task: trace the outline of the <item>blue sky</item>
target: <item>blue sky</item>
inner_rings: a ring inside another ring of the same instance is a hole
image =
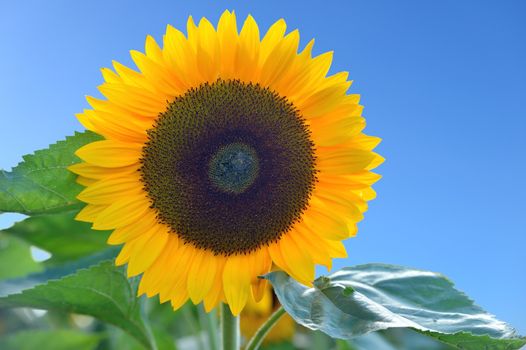
[[[205,16],[216,22],[223,9],[234,9],[241,19],[251,12],[263,29],[283,16],[291,29],[299,28],[303,44],[312,37],[316,38],[315,52],[336,51],[332,72],[347,70],[354,82],[350,92],[362,94],[368,133],[385,139],[377,150],[388,159],[378,170],[384,177],[376,186],[378,197],[371,205],[357,237],[347,242],[350,258],[336,262],[336,267],[369,262],[395,263],[444,273],[482,306],[526,334],[526,258],[525,197],[526,103],[526,3],[522,1],[329,1],[320,2],[290,1],[227,2],[222,1],[191,1],[93,1],[84,2],[62,1],[4,1],[0,3],[0,35],[2,46],[0,58],[0,168],[9,168],[17,163],[21,156],[82,129],[73,116],[87,106],[84,95],[97,95],[96,86],[103,82],[98,68],[110,66],[112,59],[131,65],[129,49],[143,49],[145,36],[150,33],[159,40],[168,23],[183,29],[188,15]]]

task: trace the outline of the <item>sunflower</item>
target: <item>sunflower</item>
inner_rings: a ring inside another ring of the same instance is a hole
[[[234,315],[238,315],[250,297],[261,300],[268,282],[257,277],[270,271],[273,263],[303,284],[312,285],[316,263],[331,267],[331,259],[347,257],[342,241],[356,234],[356,225],[375,193],[370,186],[380,177],[369,171],[383,160],[371,151],[381,140],[361,133],[365,126],[358,95],[346,94],[351,84],[345,71],[328,76],[333,54],[329,52],[312,58],[313,40],[299,53],[299,34],[297,30],[287,33],[284,19],[274,23],[262,38],[255,20],[249,15],[238,33],[235,14],[227,11],[222,14],[216,29],[205,17],[196,25],[190,16],[187,25],[187,36],[171,26],[167,27],[161,48],[151,36],[146,38],[145,53],[130,51],[138,71],[113,61],[113,69],[101,69],[105,81],[99,88],[105,99],[87,98],[92,108],[76,116],[83,126],[103,136],[104,140],[85,145],[75,152],[83,162],[70,168],[86,188],[77,197],[86,204],[76,219],[93,223],[93,229],[114,230],[107,243],[114,245],[124,244],[116,260],[117,265],[128,264],[128,276],[142,275],[138,294],[159,295],[161,302],[169,301],[176,310],[189,299],[196,304],[202,302],[209,311],[221,302],[227,303]]]

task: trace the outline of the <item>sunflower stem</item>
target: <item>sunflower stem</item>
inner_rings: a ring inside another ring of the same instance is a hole
[[[239,316],[234,316],[231,312],[229,306],[223,303],[221,305],[221,318],[222,350],[239,350],[240,346]]]
[[[259,348],[263,340],[273,327],[286,312],[282,306],[280,306],[255,333],[247,345],[245,350],[255,350]]]

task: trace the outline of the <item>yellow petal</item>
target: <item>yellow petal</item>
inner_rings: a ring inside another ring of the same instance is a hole
[[[318,156],[317,162],[319,162],[317,166],[320,172],[335,175],[344,175],[365,170],[375,158],[374,153],[345,147],[318,147],[316,151]]]
[[[183,299],[188,298],[188,294],[187,283],[189,270],[192,265],[196,250],[193,246],[188,245],[184,245],[178,250],[177,254],[181,256],[176,259],[174,259],[169,263],[173,266],[170,266],[166,273],[170,273],[171,275],[169,279],[165,276],[160,289],[160,298],[162,302],[167,300],[180,301]]]
[[[100,213],[93,224],[93,228],[99,230],[113,229],[119,227],[131,224],[141,220],[145,212],[149,209],[150,203],[146,198],[136,197],[134,198],[122,199],[113,203]]]
[[[366,168],[366,170],[371,170],[377,167],[382,164],[385,160],[385,158],[376,153],[372,153],[373,157],[373,159],[368,165]]]
[[[332,265],[332,261],[331,256],[328,251],[325,244],[326,240],[318,235],[314,234],[310,228],[302,222],[296,224],[293,230],[288,233],[297,244],[300,250],[306,251],[310,254],[312,258],[314,263],[326,266],[330,270]]]
[[[130,166],[119,168],[107,168],[101,167],[87,163],[78,163],[68,167],[68,170],[76,174],[87,178],[98,179],[98,180],[109,177],[116,177],[136,172],[139,168],[139,164],[135,164]]]
[[[261,70],[261,76],[260,81],[263,86],[272,86],[278,83],[278,80],[283,77],[283,76],[290,67],[296,56],[298,50],[299,40],[299,33],[297,29],[287,35],[274,49],[269,55],[266,61],[265,61]]]
[[[181,80],[185,83],[187,88],[198,85],[201,78],[196,73],[198,70],[195,55],[196,50],[185,37],[183,33],[171,26],[167,26],[164,42],[163,55],[167,63],[177,76]]]
[[[127,166],[138,163],[141,156],[142,146],[141,144],[124,143],[114,140],[104,140],[90,143],[78,149],[75,153],[81,159],[89,163],[103,167],[115,168]]]
[[[188,20],[187,21],[187,27],[188,41],[193,47],[195,49],[197,48],[198,40],[198,35],[199,35],[198,31],[198,27],[196,26],[192,16],[189,16]]]
[[[81,185],[84,186],[89,186],[97,182],[97,180],[96,179],[92,179],[81,176],[79,176],[76,178],[76,182]]]
[[[186,290],[184,289],[180,289],[175,292],[170,301],[172,307],[174,311],[176,311],[187,302],[188,298],[188,294]]]
[[[107,68],[103,68],[102,67],[101,72],[105,81],[111,83],[122,83],[122,79],[119,77],[120,76],[111,70],[112,69]]]
[[[173,258],[179,246],[178,237],[174,234],[170,234],[165,247],[157,258],[144,273],[139,284],[138,293],[139,296],[145,294],[149,297],[151,297],[159,292],[159,282],[166,278],[166,269],[169,263]]]
[[[95,221],[95,220],[99,214],[107,208],[107,205],[98,205],[88,204],[76,215],[75,219],[80,221],[87,222],[91,222]]]
[[[255,302],[260,302],[263,298],[265,296],[265,292],[268,287],[268,282],[266,279],[260,278],[258,280],[252,283],[252,296]]]
[[[308,286],[311,286],[315,273],[314,264],[308,252],[301,250],[293,239],[287,233],[281,237],[279,242],[281,253],[288,267],[286,271],[288,273],[294,278],[300,282]]]
[[[332,213],[335,215],[339,215],[353,222],[358,222],[364,219],[362,213],[366,210],[359,210],[364,204],[366,207],[366,202],[360,198],[354,195],[349,193],[349,191],[342,191],[343,189],[339,191],[332,191],[329,189],[322,189],[318,187],[313,194],[313,198],[319,201],[312,201],[314,207],[320,211],[324,211]]]
[[[217,34],[213,26],[205,17],[200,20],[198,31],[199,31],[199,42],[197,48],[197,64],[201,75],[205,81],[214,82],[218,76],[221,63],[219,55],[220,51]]]
[[[137,238],[137,242],[134,247],[133,252],[129,261],[127,272],[129,277],[135,276],[145,271],[156,259],[164,248],[168,240],[169,233],[161,226],[156,226],[153,230],[145,233]]]
[[[180,268],[181,265],[186,266],[187,263],[183,263],[183,257],[188,255],[188,248],[179,241],[179,238],[175,239],[172,233],[166,248],[148,270],[144,273],[143,280],[145,281],[145,285],[143,289],[148,294],[149,290],[154,291],[159,294],[161,303],[170,299],[168,294],[170,291],[172,286],[177,278],[181,278],[181,276],[175,273],[176,269]]]
[[[188,276],[187,287],[188,285],[188,293],[193,303],[196,304],[202,301],[204,297],[208,294],[214,281],[217,268],[216,257],[210,252],[202,250],[197,250],[194,257]]]
[[[370,187],[369,187],[358,190],[354,190],[353,192],[365,201],[369,201],[375,199],[376,197],[376,191]]]
[[[170,70],[166,69],[166,65],[161,65],[146,55],[140,52],[132,50],[130,53],[134,62],[140,70],[148,79],[154,83],[158,91],[161,91],[165,96],[170,98],[184,92],[185,86],[178,78],[178,77],[170,72]],[[149,36],[148,38],[154,39]],[[162,110],[158,112],[164,111]]]
[[[350,88],[351,82],[346,81],[342,83],[329,86],[326,88],[316,92],[301,102],[296,102],[298,107],[302,111],[302,115],[307,119],[319,117],[337,108],[345,98],[347,90]]]
[[[261,42],[261,54],[259,58],[261,66],[266,61],[268,57],[282,39],[285,33],[286,29],[286,23],[284,19],[280,19],[273,24],[271,26],[263,38]]]
[[[283,256],[282,251],[281,251],[279,242],[275,242],[277,243],[273,243],[268,246],[268,251],[271,257],[273,262],[280,268],[285,271],[286,271],[290,270]]]
[[[82,191],[77,197],[81,201],[93,204],[112,204],[117,198],[139,196],[143,193],[142,186],[137,176],[130,176],[126,177],[111,178],[100,180],[94,184],[91,185]]]
[[[311,119],[310,122],[313,140],[318,146],[337,146],[338,144],[350,148],[354,148],[367,150],[361,143],[358,136],[365,127],[365,119],[356,115],[361,113],[362,106],[356,105],[350,105],[344,107],[340,106],[337,111],[332,112],[320,118]]]
[[[130,241],[132,242],[127,242],[122,248],[115,260],[115,264],[118,266],[121,266],[127,263],[129,260],[135,244],[135,241]]]
[[[271,271],[272,261],[267,248],[261,248],[248,255],[247,254],[248,266],[251,268],[249,272],[251,277],[252,293],[252,297],[257,301],[261,299],[265,289],[266,285],[265,280],[258,277],[267,273]]]
[[[123,83],[127,85],[131,85],[136,87],[143,88],[150,91],[155,91],[159,90],[140,73],[128,67],[127,67],[116,61],[112,61],[113,69],[118,73],[121,78]]]
[[[284,96],[289,96],[297,92],[290,88],[298,79],[302,79],[303,77],[308,76],[308,64],[311,59],[311,53],[314,42],[313,38],[306,46],[302,52],[298,54],[293,56],[293,61],[290,66],[282,77],[273,84],[274,89]]]
[[[373,136],[366,135],[362,133],[359,133],[353,137],[348,141],[346,142],[346,146],[364,150],[369,150],[369,151],[375,148],[382,140],[381,138]]]
[[[111,245],[118,245],[124,243],[133,239],[138,236],[156,228],[156,227],[162,225],[157,222],[156,217],[152,210],[147,210],[143,217],[138,221],[128,225],[116,228],[109,237],[107,243]]]
[[[76,116],[76,117],[79,122],[88,130],[95,131],[95,127],[92,122],[87,115],[79,113],[74,115]]]
[[[250,58],[258,57],[259,53],[260,44],[259,35],[259,29],[257,23],[251,15],[248,15],[241,30],[240,35],[241,48],[245,50]]]
[[[238,36],[236,19],[235,14],[227,11],[224,11],[218,23],[217,32],[220,44],[221,56],[221,65],[220,74],[222,78],[227,79],[235,78],[235,60],[238,42]]]
[[[109,100],[103,99],[98,99],[90,96],[86,96],[86,100],[92,108],[98,112],[102,112],[106,113],[114,118],[118,118],[120,120],[133,120],[139,122],[149,121],[151,124],[151,116],[143,115],[139,112],[123,108]]]
[[[164,60],[161,48],[159,46],[155,40],[151,35],[148,35],[145,42],[145,53],[147,57],[153,61],[158,64],[164,64]]]
[[[144,143],[147,139],[146,130],[150,128],[153,124],[153,120],[149,120],[145,123],[140,119],[132,117],[125,118],[102,111],[84,110],[83,114],[77,114],[76,117],[87,129],[94,131],[102,135],[107,139],[114,139],[121,141],[135,143]]]
[[[313,58],[307,62],[307,66],[303,69],[299,71],[296,77],[292,78],[288,88],[288,93],[287,95],[289,99],[294,102],[304,100],[306,97],[311,95],[313,89],[318,89],[320,84],[329,71],[332,62],[333,52],[327,52]]]
[[[347,258],[347,253],[344,244],[339,240],[333,240],[327,239],[321,234],[315,231],[303,222],[299,222],[289,233],[300,249],[309,253],[313,259],[314,263],[324,265],[330,270],[332,266],[332,258]]]
[[[249,15],[246,19],[240,33],[238,50],[236,52],[236,62],[237,78],[246,82],[252,82],[259,73],[257,64],[259,59],[260,42],[259,35],[259,29],[253,17]]]
[[[307,226],[323,237],[334,240],[342,240],[349,237],[349,231],[347,223],[340,215],[328,212],[325,208],[319,209],[311,206],[304,215],[304,221]]]
[[[125,110],[142,115],[146,117],[156,118],[160,113],[165,111],[167,106],[167,100],[172,96],[158,93],[154,93],[145,89],[129,85],[104,83],[98,87],[99,91],[109,100],[114,104]]]
[[[226,262],[223,273],[223,285],[225,297],[228,304],[233,315],[237,316],[244,307],[248,299],[250,291],[250,275],[246,257],[243,255],[232,255],[234,256],[229,256]]]
[[[334,190],[349,189],[354,190],[367,188],[379,180],[381,176],[372,172],[365,170],[346,175],[332,175],[324,174],[318,177],[318,184],[319,188],[328,187]]]
[[[203,301],[206,312],[210,312],[214,308],[216,307],[218,303],[222,300],[223,294],[223,279],[222,281],[223,275],[224,267],[226,260],[226,258],[222,256],[216,256],[216,272],[214,280],[211,288],[209,292],[205,297]]]
[[[329,252],[330,256],[334,258],[346,258],[348,257],[347,252],[344,245],[341,241],[330,240],[326,240],[325,243]]]

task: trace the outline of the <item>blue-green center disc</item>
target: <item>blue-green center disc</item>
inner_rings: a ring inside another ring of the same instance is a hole
[[[211,181],[217,189],[228,193],[239,194],[243,192],[253,184],[259,172],[259,161],[255,149],[246,144],[235,142],[222,147],[213,155],[210,161],[208,174]]]

